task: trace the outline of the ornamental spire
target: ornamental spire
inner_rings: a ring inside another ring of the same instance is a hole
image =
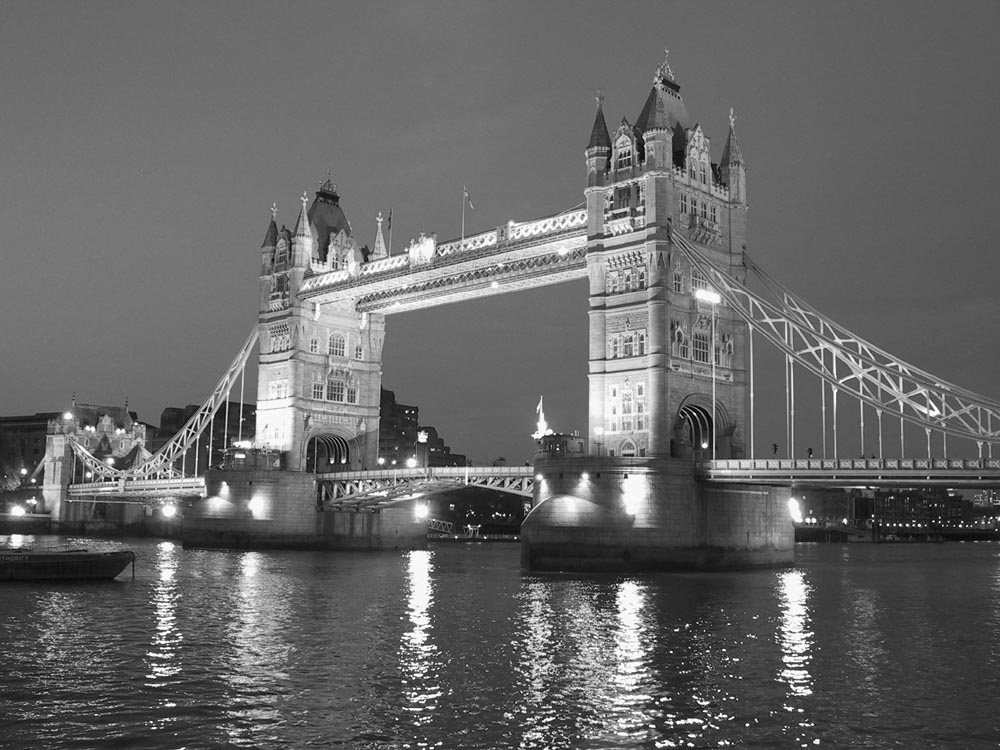
[[[294,231],[295,236],[310,236],[308,225],[307,208],[308,197],[306,192],[304,191],[301,197],[301,207],[297,222]]]
[[[597,106],[597,110],[591,136],[587,148],[589,150],[595,148],[611,148],[611,142],[603,112],[604,95],[599,89],[595,99]]]
[[[669,54],[669,49],[665,48],[664,53],[664,61],[655,70],[653,83],[657,86],[661,86],[665,80],[675,81],[675,76],[668,62]]]

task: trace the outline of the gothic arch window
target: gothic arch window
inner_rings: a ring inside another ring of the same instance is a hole
[[[707,173],[706,164],[702,161],[699,165],[699,179],[702,184],[707,184]]]
[[[708,206],[707,202],[703,200],[700,205],[700,214],[701,218],[706,219],[708,218]]]
[[[627,390],[622,393],[621,411],[622,421],[622,431],[631,431],[633,428],[633,396],[631,392]]]
[[[695,180],[697,176],[696,173],[696,166],[693,158],[689,157],[688,168],[688,175],[691,180]]]
[[[329,337],[329,353],[331,356],[344,357],[346,349],[346,340],[344,336],[338,333],[331,333]]]
[[[709,354],[710,344],[708,335],[703,333],[695,333],[693,336],[693,359],[698,362],[709,362]]]
[[[345,398],[345,385],[343,381],[330,379],[327,383],[327,400],[335,402],[344,402]]]
[[[673,270],[673,291],[679,293],[683,292],[683,273],[679,270]]]
[[[691,198],[690,213],[692,215],[696,215],[697,213],[698,202],[697,198],[693,197]]]
[[[680,214],[688,214],[688,196],[682,193],[680,196]]]
[[[631,440],[625,440],[620,446],[620,455],[624,457],[632,457],[636,456],[637,451],[635,443]]]
[[[634,351],[633,334],[626,334],[623,338],[623,357],[630,357],[634,356]]]
[[[634,278],[631,269],[627,269],[624,274],[624,278],[623,291],[632,291],[634,288],[633,284]]]
[[[633,155],[630,147],[619,147],[617,154],[615,169],[623,169],[630,168],[633,163]]]
[[[638,332],[636,335],[636,352],[637,356],[644,356],[646,352],[646,337],[644,332]]]
[[[691,286],[692,292],[699,290],[706,290],[710,288],[707,280],[699,269],[692,267],[691,274]]]
[[[359,360],[363,360],[363,347],[360,343],[355,346],[355,359]]]
[[[638,282],[638,287],[640,290],[646,288],[647,282],[647,276],[645,267],[640,267],[637,274]]]
[[[619,354],[619,337],[612,337],[611,346],[611,358],[614,359],[618,358]]]

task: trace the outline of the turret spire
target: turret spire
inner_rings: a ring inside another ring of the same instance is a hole
[[[276,203],[272,203],[271,210],[271,217],[261,248],[275,248],[277,244],[278,232],[276,221],[277,210]]]
[[[371,259],[375,260],[387,257],[388,254],[382,231],[383,216],[380,210],[376,218],[377,226],[377,231],[373,250],[371,254]]]
[[[308,197],[306,192],[304,191],[301,197],[301,208],[294,231],[294,235],[297,237],[309,235],[309,223],[307,215],[307,207]]]
[[[603,112],[603,106],[604,96],[599,89],[596,98],[597,106],[597,110],[591,136],[587,148],[588,150],[594,148],[611,148],[611,142]]]

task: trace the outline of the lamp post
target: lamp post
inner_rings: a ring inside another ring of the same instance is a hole
[[[712,420],[711,429],[712,451],[712,461],[716,460],[717,427],[716,406],[716,309],[721,300],[721,296],[716,292],[706,289],[697,289],[695,294],[696,299],[709,303],[712,307],[711,342],[710,356],[711,360],[712,394]]]
[[[595,438],[595,444],[597,448],[597,456],[600,457],[601,453],[602,439],[604,432],[604,428],[599,426],[594,428]]]

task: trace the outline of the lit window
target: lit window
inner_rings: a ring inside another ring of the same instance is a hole
[[[331,380],[327,382],[327,400],[337,402],[343,402],[345,387],[343,381]]]
[[[345,337],[337,333],[332,333],[329,338],[329,353],[331,356],[344,357],[346,349],[346,342]]]
[[[691,286],[693,291],[700,290],[705,290],[709,289],[708,281],[697,268],[692,267],[691,276]]]
[[[709,362],[709,353],[710,345],[709,338],[706,334],[700,333],[695,333],[693,337],[693,360],[700,362]]]
[[[626,391],[622,395],[622,431],[632,431],[632,417],[633,409],[632,394]]]

